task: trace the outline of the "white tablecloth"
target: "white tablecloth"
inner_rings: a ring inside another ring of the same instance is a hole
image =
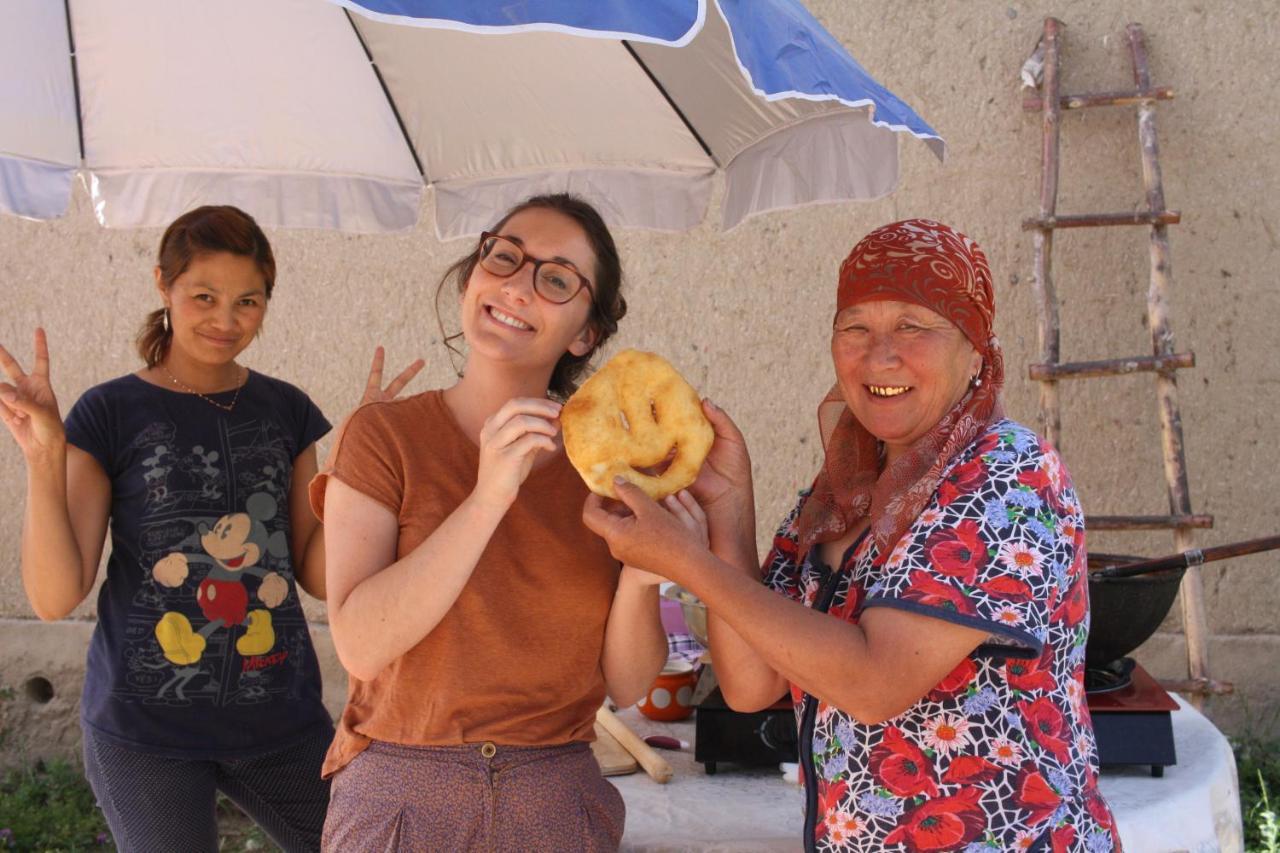
[[[783,780],[776,770],[747,769],[721,762],[718,774],[708,777],[690,750],[663,753],[676,773],[667,785],[659,785],[643,773],[611,778],[627,803],[627,823],[621,849],[651,853],[677,853],[681,851],[794,851],[802,849],[803,797],[800,787]],[[1162,853],[1166,851],[1241,851],[1243,839],[1237,778],[1233,756],[1225,737],[1202,715],[1182,702],[1173,716],[1178,765],[1167,768],[1163,778],[1152,778],[1147,768],[1103,771],[1100,788],[1116,816],[1125,850],[1131,853]],[[653,723],[632,708],[619,714],[640,735],[665,734],[693,742],[693,721],[670,724]]]

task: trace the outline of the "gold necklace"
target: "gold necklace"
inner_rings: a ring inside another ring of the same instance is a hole
[[[198,397],[219,409],[229,413],[233,411],[241,391],[247,382],[248,371],[246,370],[244,379],[237,385],[235,394],[230,404],[223,404],[198,391],[176,378],[164,365],[160,363],[159,368],[166,374],[173,384],[181,389]]]

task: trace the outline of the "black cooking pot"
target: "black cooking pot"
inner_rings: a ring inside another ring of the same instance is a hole
[[[1091,625],[1086,647],[1086,666],[1091,668],[1103,666],[1130,654],[1149,638],[1160,626],[1177,596],[1180,582],[1186,568],[1177,568],[1127,578],[1099,577],[1091,571],[1089,578]],[[1138,562],[1144,558],[1123,555],[1089,554],[1089,566],[1093,569]]]

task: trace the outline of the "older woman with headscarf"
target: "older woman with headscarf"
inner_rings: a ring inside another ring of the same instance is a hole
[[[1003,376],[1002,352],[993,334],[993,293],[987,260],[975,242],[939,222],[911,220],[882,227],[861,240],[841,267],[831,342],[836,384],[818,409],[826,456],[823,468],[782,525],[762,568],[756,557],[750,463],[740,434],[724,412],[706,403],[718,439],[693,491],[707,515],[711,549],[633,486],[618,484],[622,507],[591,499],[583,515],[623,562],[661,571],[695,593],[709,607],[711,646],[723,694],[731,706],[746,711],[767,707],[790,687],[800,725],[800,755],[807,796],[804,842],[806,850],[1055,850],[1096,852],[1120,848],[1112,816],[1098,792],[1095,741],[1082,687],[1088,612],[1083,513],[1058,453],[1029,429],[1004,417],[998,398]]]

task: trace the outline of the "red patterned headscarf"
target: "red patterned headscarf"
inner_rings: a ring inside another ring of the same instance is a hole
[[[835,314],[862,301],[889,300],[915,303],[938,313],[959,328],[982,356],[980,379],[936,425],[882,472],[881,444],[852,414],[836,384],[819,406],[818,415],[826,459],[797,521],[801,556],[814,544],[836,540],[867,516],[880,561],[884,561],[930,500],[941,481],[942,470],[993,422],[1004,416],[997,396],[1003,383],[1003,356],[993,332],[994,296],[989,266],[980,247],[966,236],[936,221],[913,219],[882,226],[861,240],[841,266]]]

